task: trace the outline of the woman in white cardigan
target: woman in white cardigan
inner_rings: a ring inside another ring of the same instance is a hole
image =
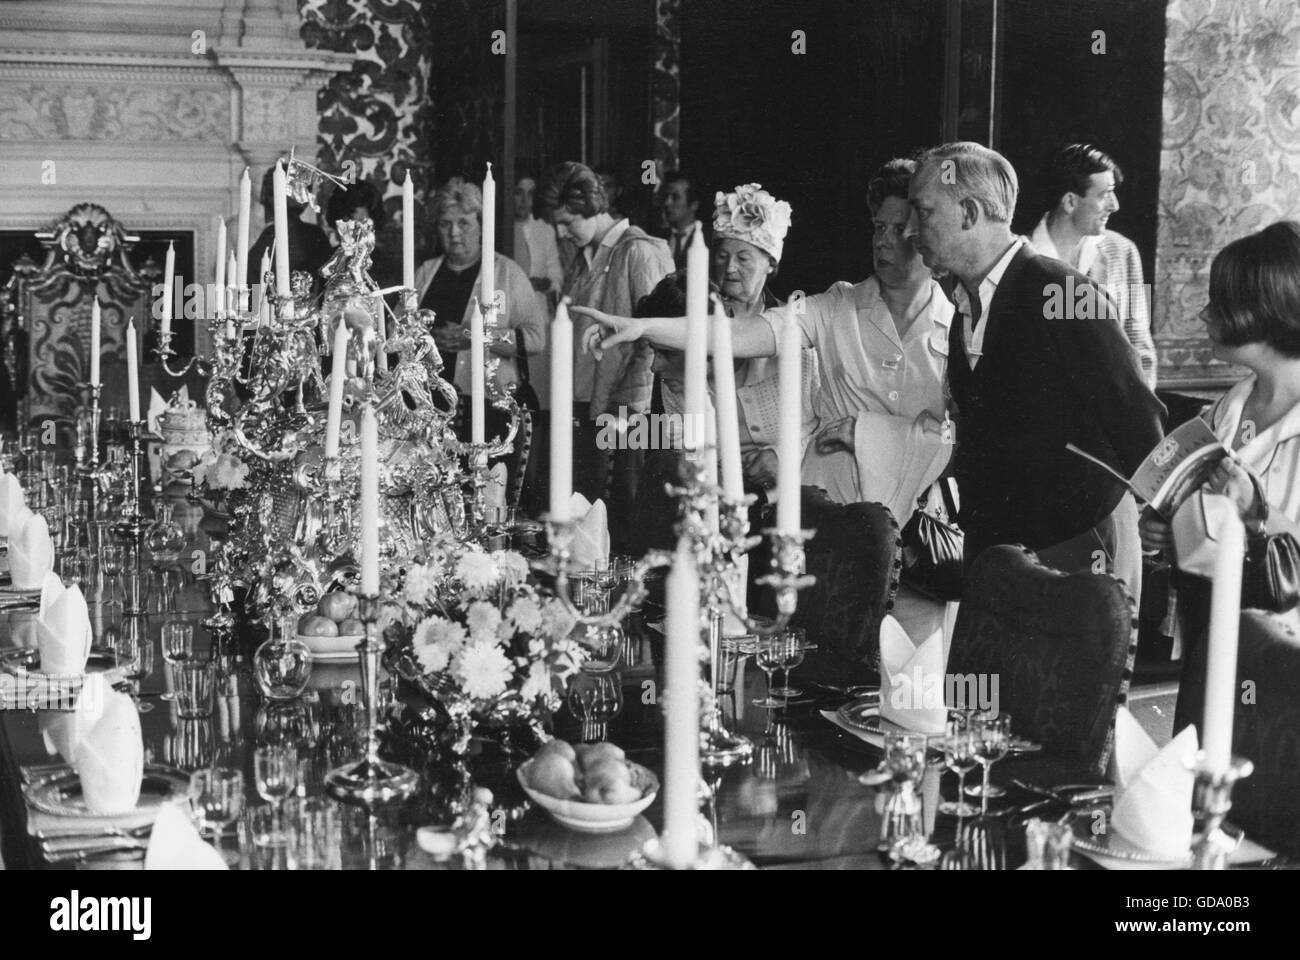
[[[463,396],[470,393],[469,344],[470,321],[480,293],[479,272],[481,256],[482,202],[480,188],[455,177],[436,192],[433,198],[433,218],[442,254],[419,265],[414,280],[420,307],[434,310],[437,315],[432,335],[447,365],[442,374]],[[504,299],[498,318],[498,334],[487,345],[488,356],[499,358],[496,379],[503,387],[518,380],[516,330],[521,332],[525,351],[530,355],[539,353],[545,345],[546,319],[526,273],[512,260],[497,253],[494,270],[495,286]]]

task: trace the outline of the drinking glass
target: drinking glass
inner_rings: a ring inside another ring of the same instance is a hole
[[[127,616],[146,614],[148,610],[149,578],[148,572],[134,563],[125,562],[120,579],[123,590],[123,611]]]
[[[111,536],[104,538],[99,547],[98,556],[105,594],[102,602],[104,606],[121,606],[121,602],[118,598],[118,579],[123,569],[124,555],[123,547],[118,543],[112,542]]]
[[[785,700],[775,698],[772,683],[772,674],[783,665],[785,655],[781,636],[759,637],[756,648],[755,661],[766,677],[767,695],[763,698],[756,698],[752,701],[754,705],[771,709],[784,706]]]
[[[338,808],[335,802],[323,797],[290,800],[287,805],[295,870],[341,870],[341,826]]]
[[[1002,788],[990,785],[989,778],[992,764],[1007,754],[1011,735],[1010,728],[1011,719],[1009,714],[1002,714],[997,716],[983,715],[976,717],[974,724],[974,732],[976,739],[976,756],[983,768],[982,785],[965,789],[966,795],[979,797],[981,801],[981,814],[987,814],[987,802],[990,797],[1002,796],[1005,792]]]
[[[291,833],[285,829],[276,806],[263,806],[249,809],[245,814],[244,826],[249,844],[250,868],[254,870],[288,870],[297,869]]]
[[[211,766],[215,755],[215,733],[210,719],[190,719],[178,717],[173,730],[165,742],[165,750],[168,762],[179,769],[188,772]]]
[[[617,670],[603,673],[580,673],[570,681],[568,700],[570,710],[582,725],[582,738],[584,742],[597,742],[607,740],[607,724],[621,714],[624,705],[622,689],[621,675]]]
[[[164,623],[160,631],[162,653],[170,683],[168,685],[170,689],[162,694],[162,699],[169,701],[175,700],[175,667],[178,662],[193,658],[193,624],[178,620],[169,620]]]
[[[1039,870],[1068,870],[1071,844],[1073,834],[1070,826],[1062,823],[1034,818],[1026,822],[1026,843],[1028,858],[1024,869]]]
[[[90,555],[88,551],[82,550],[73,550],[63,554],[60,559],[60,576],[65,587],[77,586],[82,593],[86,594],[90,570]]]
[[[259,795],[278,809],[282,806],[284,800],[293,794],[297,786],[298,766],[297,750],[292,746],[283,744],[265,744],[257,747],[254,754],[254,771],[256,788]]]
[[[887,734],[884,738],[884,758],[886,767],[892,775],[883,812],[878,850],[894,855],[895,848],[916,840],[925,841],[923,805],[914,787],[924,773],[927,739],[926,735],[904,732]]]
[[[226,826],[238,820],[244,807],[245,783],[243,773],[233,768],[215,766],[195,771],[191,776],[189,794],[192,807],[201,821],[203,830],[211,833],[213,847],[222,853],[221,839]]]
[[[143,616],[127,615],[122,619],[121,627],[114,645],[117,664],[128,684],[128,689],[139,713],[147,713],[153,710],[153,704],[139,700],[139,682],[151,674],[154,666],[153,645],[148,633],[147,622]]]
[[[971,725],[962,720],[949,720],[943,745],[945,766],[959,775],[959,784],[956,801],[946,801],[939,806],[939,811],[947,815],[961,817],[973,816],[979,811],[975,806],[962,800],[965,790],[964,780],[966,775],[977,766],[979,762],[976,756],[976,739]]]
[[[800,696],[805,691],[789,686],[789,672],[803,662],[805,655],[804,651],[806,634],[802,628],[787,628],[780,636],[780,646],[782,654],[781,665],[785,678],[785,683],[771,690],[771,695],[787,699]]]
[[[212,698],[216,672],[215,664],[210,661],[202,661],[188,659],[175,662],[173,673],[175,684],[175,698],[179,716],[183,718],[192,719],[209,717],[212,713]]]

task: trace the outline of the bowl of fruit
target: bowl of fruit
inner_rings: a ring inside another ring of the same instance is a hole
[[[571,829],[591,833],[615,832],[628,828],[653,801],[659,788],[658,777],[644,766],[627,761],[621,748],[609,743],[571,745],[559,739],[546,743],[537,754],[518,768],[517,776],[525,792],[557,822]]]
[[[345,659],[356,656],[356,646],[364,637],[364,625],[358,617],[356,596],[341,590],[325,592],[320,598],[315,612],[306,614],[299,619],[297,627],[298,638],[307,644],[316,659]]]

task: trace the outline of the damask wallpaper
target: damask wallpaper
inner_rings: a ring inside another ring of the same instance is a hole
[[[653,127],[655,160],[661,171],[679,168],[680,132],[679,120],[680,108],[680,55],[681,37],[680,0],[655,0],[655,46],[653,88]]]
[[[1209,267],[1214,254],[1231,241],[1279,219],[1300,217],[1300,6],[1293,0],[1171,0],[1168,7],[1159,227],[1156,258],[1154,323],[1162,384],[1211,380],[1231,383],[1237,373],[1210,358],[1210,344],[1197,317],[1207,300]]]

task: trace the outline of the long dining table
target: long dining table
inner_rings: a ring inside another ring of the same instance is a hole
[[[723,696],[728,721],[756,746],[749,760],[704,771],[701,822],[709,822],[718,840],[762,869],[888,869],[896,866],[878,850],[885,799],[879,789],[859,781],[882,760],[878,749],[823,717],[846,701],[845,694],[801,680],[797,668],[790,679],[807,692],[772,710],[753,705],[764,692],[764,675],[741,659],[733,689]],[[187,772],[212,763],[244,771],[248,806],[258,805],[252,768],[253,749],[263,739],[293,724],[301,751],[320,772],[356,749],[361,672],[355,660],[316,663],[309,686],[298,702],[286,706],[265,702],[252,675],[250,652],[256,641],[248,635],[215,649],[202,622],[212,613],[207,587],[187,566],[172,612],[148,616],[148,636],[153,647],[152,668],[138,685],[145,760]],[[59,713],[10,703],[0,713],[0,853],[7,868],[139,869],[144,859],[139,849],[51,863],[30,828],[23,782],[61,763],[45,731]],[[622,864],[661,828],[661,797],[625,831],[601,835],[578,833],[558,824],[506,783],[497,799],[510,813],[495,820],[499,835],[485,862],[490,869],[614,868]],[[421,850],[416,834],[429,807],[418,798],[403,805],[371,810],[341,806],[340,866],[418,869],[443,866]],[[662,709],[649,692],[657,681],[656,632],[634,626],[630,660],[619,668],[624,707],[608,728],[608,737],[633,760],[663,775]],[[1015,782],[1040,788],[1102,783],[1079,765],[1029,751],[994,763],[991,780],[1006,787],[1006,797],[989,802],[1005,841],[1005,867],[1014,869],[1026,860],[1022,808],[1043,798]],[[215,707],[211,719],[181,720],[172,702],[162,699],[166,686],[159,637],[163,621],[174,618],[194,623],[196,648],[219,658]],[[937,800],[956,798],[956,778],[934,754],[921,786],[925,825],[939,849],[952,847],[960,825],[958,819],[936,812]],[[10,609],[0,614],[0,651],[34,643],[34,611]],[[120,615],[90,590],[95,646],[111,650]],[[211,548],[208,526],[191,523],[185,559],[204,557]],[[577,741],[578,723],[563,706],[554,719],[555,735]],[[236,828],[223,841],[233,862],[249,863]],[[1075,853],[1072,864],[1084,869],[1094,864]],[[1044,815],[1061,816],[1067,808],[1048,806]],[[979,768],[967,776],[967,784],[978,783]]]

